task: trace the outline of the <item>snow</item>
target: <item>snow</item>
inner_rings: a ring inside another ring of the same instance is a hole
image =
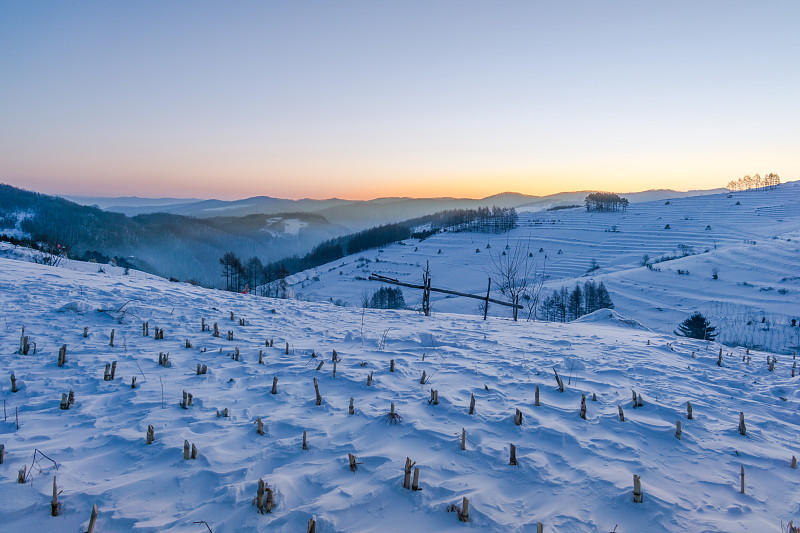
[[[350,256],[293,276],[290,281],[296,297],[312,301],[341,301],[357,307],[364,293],[371,294],[382,285],[368,280],[370,272],[419,285],[426,263],[430,263],[433,286],[485,296],[491,256],[520,246],[532,253],[538,269],[546,275],[543,294],[590,280],[606,284],[615,305],[615,310],[649,328],[669,334],[686,318],[699,309],[719,329],[720,340],[728,344],[756,346],[785,354],[800,349],[800,328],[790,326],[792,317],[800,321],[800,279],[796,270],[800,260],[800,182],[789,182],[773,190],[696,196],[631,204],[625,213],[589,213],[581,209],[519,213],[519,228],[499,235],[443,232],[421,241],[415,239]],[[482,302],[432,293],[433,312],[483,314]],[[403,288],[407,306],[420,308],[422,292]],[[678,258],[654,264],[652,271],[641,265],[644,254],[652,260],[674,256]],[[509,316],[507,308],[490,305],[490,314]],[[589,272],[593,258],[600,269]],[[711,279],[715,267],[719,270],[718,280]],[[492,297],[504,299],[496,290]]]
[[[723,348],[723,367],[716,366],[720,345],[630,327],[614,312],[567,324],[522,322],[440,312],[429,318],[409,311],[363,310],[221,292],[118,269],[66,262],[63,269],[0,257],[2,395],[9,415],[0,426],[0,442],[7,450],[0,472],[0,529],[12,531],[84,532],[94,502],[100,510],[96,531],[198,532],[205,520],[215,533],[242,531],[304,531],[309,518],[316,517],[318,532],[403,531],[535,531],[536,521],[557,532],[772,531],[800,516],[798,474],[788,463],[798,452],[800,391],[791,375],[792,356],[780,356],[772,373],[766,366],[767,353],[751,350],[749,365],[743,348]],[[251,504],[259,477],[275,490],[275,508],[263,516]],[[406,456],[418,463],[422,491],[406,491],[401,485]],[[57,462],[58,469],[41,460],[24,486],[16,482],[17,470],[30,463],[37,449]],[[463,524],[445,508],[470,498],[470,524]],[[50,517],[52,475],[58,476],[61,516]],[[23,324],[37,354],[16,355]],[[641,475],[644,503],[632,502],[632,475]],[[220,326],[221,339],[200,330],[201,317]],[[198,446],[197,460],[182,460],[184,439]],[[59,410],[60,395],[73,389],[76,403],[68,410]],[[392,401],[403,419],[397,426],[384,421]],[[104,365],[117,360],[116,380],[102,381]],[[55,359],[60,345],[67,344],[67,365],[58,369]],[[8,377],[12,371],[27,387],[12,394]],[[183,390],[194,394],[193,406],[184,410],[178,405]],[[519,466],[508,465],[509,443],[516,444]],[[631,388],[643,396],[644,407],[632,409]],[[587,395],[587,420],[578,417],[581,394]],[[746,413],[747,436],[737,430],[739,411]],[[313,378],[318,378],[323,404],[315,406]],[[157,366],[159,352],[169,352],[170,368]],[[746,494],[739,493],[740,465],[746,470]],[[352,473],[346,464],[349,452],[362,464]],[[155,443],[145,445],[147,424],[155,427]],[[556,390],[553,367],[564,380],[565,392]],[[431,387],[439,390],[439,405],[428,405]],[[255,433],[256,416],[265,422],[266,436]],[[525,415],[521,427],[511,420],[517,407]],[[335,348],[341,359],[333,377],[331,355]],[[208,364],[208,375],[195,375],[197,363]],[[467,414],[471,393],[476,397],[476,414]],[[461,428],[467,431],[466,451],[459,449]],[[682,421],[682,440],[674,438],[676,419]],[[308,432],[309,450],[300,449],[303,429]],[[534,388],[540,387],[541,407],[533,406]],[[269,394],[273,376],[278,376],[278,395]],[[686,419],[686,401],[694,406],[694,420]],[[444,246],[441,240],[420,243],[429,249]],[[164,340],[154,340],[154,327],[164,328]],[[142,321],[150,321],[150,336],[142,337]],[[229,419],[215,416],[223,407],[231,410]],[[355,415],[348,415],[349,398],[355,398]],[[625,409],[626,422],[619,422],[618,405]],[[228,356],[239,347],[239,362]],[[424,370],[431,381],[419,383]]]

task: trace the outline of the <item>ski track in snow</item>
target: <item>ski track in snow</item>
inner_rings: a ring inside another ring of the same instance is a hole
[[[791,356],[780,356],[774,372],[768,372],[765,353],[752,351],[749,366],[741,361],[745,350],[725,348],[723,368],[716,366],[719,345],[621,325],[615,314],[571,324],[517,322],[440,313],[428,318],[411,312],[362,310],[214,291],[144,275],[124,276],[121,269],[57,268],[0,258],[0,289],[2,392],[10,416],[0,426],[6,457],[0,468],[0,530],[12,531],[84,532],[93,502],[101,509],[96,531],[198,532],[204,519],[216,533],[239,531],[304,531],[309,517],[317,517],[317,532],[390,531],[536,531],[536,521],[557,532],[772,531],[800,515],[798,475],[788,464],[798,452],[800,391],[791,376]],[[276,490],[273,513],[261,516],[251,504],[259,477]],[[57,471],[42,461],[25,485],[16,483],[17,470],[30,463],[37,448],[59,463]],[[420,493],[402,489],[403,464],[408,455],[421,468]],[[57,475],[63,508],[59,517],[49,517],[52,476]],[[470,498],[470,524],[463,524],[445,508]],[[16,355],[22,325],[36,347],[36,355]],[[645,503],[632,502],[632,474],[641,474]],[[181,458],[184,439],[196,444],[200,457],[192,462]],[[200,331],[201,318],[220,327],[221,339]],[[75,390],[75,406],[59,410],[60,394]],[[396,426],[385,423],[391,401],[404,421]],[[116,380],[103,382],[104,365],[117,360]],[[194,405],[185,410],[178,406],[183,389],[194,394]],[[66,367],[56,367],[57,349],[67,343]],[[738,411],[745,412],[748,436],[738,435]],[[588,420],[578,417],[581,393],[587,394]],[[509,443],[516,444],[519,466],[508,465]],[[632,409],[631,388],[642,394],[644,407]],[[739,494],[739,465],[746,468],[746,494]],[[10,393],[9,373],[25,384],[18,393]],[[171,368],[157,366],[158,352],[169,352]],[[313,377],[318,377],[323,404],[315,406]],[[553,366],[565,380],[566,392],[556,390]],[[144,445],[147,424],[155,427],[155,443]],[[346,463],[350,452],[362,463],[354,474]],[[342,359],[333,378],[331,356],[334,348]],[[440,405],[428,405],[431,387],[439,391]],[[512,423],[516,407],[525,414],[522,427]],[[255,433],[255,417],[264,420],[266,436]],[[683,440],[674,437],[676,419],[683,421]],[[208,364],[207,375],[195,376],[196,363]],[[540,386],[542,406],[534,407],[534,386]],[[693,403],[695,420],[686,420],[686,401]],[[467,431],[467,451],[460,450],[461,427]],[[308,431],[309,451],[301,450],[302,430]],[[476,397],[476,414],[468,415],[470,393]],[[164,341],[152,338],[155,326],[164,329]],[[278,376],[278,395],[269,394],[273,376]],[[142,337],[142,321],[150,322],[150,337]],[[355,415],[348,415],[349,397],[355,398]],[[19,408],[20,428],[15,429],[13,409]],[[110,329],[115,328],[115,347],[108,346]],[[618,421],[618,404],[625,410],[626,422]],[[215,417],[222,408],[230,409],[230,418]],[[426,385],[419,382],[423,370],[432,378]],[[397,372],[389,373],[389,359],[395,359]],[[372,387],[365,385],[369,372],[375,372]],[[228,355],[238,346],[240,362]]]

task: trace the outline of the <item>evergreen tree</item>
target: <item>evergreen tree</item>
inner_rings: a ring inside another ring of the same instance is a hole
[[[583,300],[582,292],[579,285],[577,283],[569,297],[568,308],[570,320],[575,320],[583,315],[583,310],[582,306]]]
[[[614,305],[608,292],[603,282],[600,282],[597,288],[597,309],[613,309]]]
[[[700,312],[695,312],[693,315],[682,322],[674,333],[681,336],[698,339],[713,340],[717,335],[715,332],[716,327],[710,325],[710,323]]]

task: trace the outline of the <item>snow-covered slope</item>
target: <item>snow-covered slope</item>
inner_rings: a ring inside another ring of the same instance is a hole
[[[771,373],[764,354],[753,351],[748,365],[743,349],[725,350],[722,367],[716,366],[719,346],[647,331],[619,314],[601,313],[573,324],[532,323],[440,313],[427,318],[411,312],[361,310],[219,292],[153,278],[77,271],[0,258],[0,287],[2,394],[7,415],[0,427],[5,456],[0,471],[0,530],[11,531],[85,532],[92,504],[99,505],[97,532],[200,532],[206,522],[215,533],[242,531],[303,531],[314,516],[318,533],[372,531],[535,531],[537,521],[557,532],[772,531],[800,516],[800,470],[789,468],[791,456],[798,455],[800,391],[791,375],[792,357],[780,357]],[[273,513],[260,515],[251,504],[260,477],[276,492]],[[420,492],[401,487],[406,456],[420,468]],[[462,524],[446,507],[470,498],[469,524]],[[61,516],[49,516],[53,475],[60,488]],[[16,355],[22,325],[37,353]],[[632,475],[641,475],[645,501],[633,503]],[[59,410],[60,395],[73,389],[76,403],[68,410]],[[26,484],[17,484],[17,471],[37,457]],[[198,447],[197,460],[183,460],[184,439]],[[104,365],[116,361],[116,380],[103,381]],[[397,426],[386,423],[391,402],[403,420]],[[220,339],[200,328],[202,318],[221,329]],[[67,365],[57,368],[57,351],[66,343]],[[193,406],[180,408],[182,391],[193,393]],[[737,430],[739,412],[746,413],[747,436]],[[632,409],[631,389],[642,395],[643,407]],[[565,392],[556,390],[553,368],[564,378]],[[13,371],[22,390],[12,394],[8,377]],[[518,466],[509,466],[509,444],[515,444]],[[578,416],[582,393],[587,397],[586,421]],[[145,445],[147,425],[155,427],[155,443]],[[161,352],[169,353],[170,368],[156,364]],[[316,406],[313,379],[318,381],[323,404]],[[439,405],[428,404],[431,388],[439,391]],[[360,463],[355,473],[348,468],[348,452]],[[745,494],[739,493],[741,465],[745,466]],[[265,435],[256,434],[256,416],[265,423]],[[686,419],[686,401],[693,403],[694,420]],[[675,421],[682,421],[682,440],[675,439]],[[512,421],[516,408],[523,412],[522,426]],[[474,415],[467,414],[471,394],[477,402]],[[333,377],[332,349],[341,357]],[[309,450],[301,449],[302,431],[307,431]],[[198,363],[208,366],[208,374],[195,375]],[[142,336],[142,322],[149,321],[150,337]],[[466,431],[466,451],[459,446],[462,428]],[[154,329],[163,328],[164,340],[154,340]],[[277,394],[269,393],[274,375],[278,377]],[[354,398],[355,414],[348,414],[349,399]],[[542,405],[533,405],[537,385]],[[625,422],[619,420],[618,405],[625,409]],[[227,407],[230,418],[215,416]]]
[[[665,201],[631,204],[626,213],[589,213],[579,208],[557,211],[520,213],[520,228],[497,236],[475,233],[441,233],[420,242],[413,240],[352,256],[290,277],[294,293],[302,299],[335,301],[348,305],[359,305],[365,294],[371,295],[382,284],[366,280],[371,272],[419,284],[426,262],[430,262],[434,286],[485,295],[490,257],[521,246],[532,253],[540,274],[546,274],[545,292],[592,279],[606,283],[617,310],[653,329],[671,333],[693,310],[700,310],[719,326],[722,342],[763,347],[787,353],[800,346],[800,327],[791,328],[791,318],[800,319],[800,277],[796,271],[800,260],[800,182],[792,182],[770,191],[755,191],[681,198]],[[433,293],[433,311],[478,314],[481,302]],[[404,289],[406,304],[419,308],[422,292]],[[674,257],[680,258],[654,264],[653,271],[641,266],[646,254],[651,262]],[[507,314],[506,308],[494,307],[491,313]],[[600,268],[588,273],[594,259]],[[711,278],[716,269],[719,280]]]

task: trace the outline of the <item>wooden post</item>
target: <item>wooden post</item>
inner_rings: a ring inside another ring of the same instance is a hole
[[[592,396],[592,401],[595,402],[597,401],[597,398],[596,393],[593,393]]]
[[[108,381],[110,377],[110,363],[106,363],[105,367],[104,376],[104,381]]]
[[[53,487],[51,505],[51,514],[53,517],[57,517],[59,513],[60,504],[58,501],[58,493],[56,481],[56,477],[54,475],[53,482]]]
[[[113,328],[111,331],[110,338],[110,342],[109,344],[112,348],[114,345],[114,337],[115,331]]]
[[[352,397],[350,398],[349,409],[349,414],[352,415],[354,414],[354,398]]]
[[[484,321],[487,319],[489,300],[491,288],[491,278],[489,278],[488,283],[487,294],[485,302],[484,311]]]
[[[18,392],[18,390],[16,384],[16,378],[14,373],[12,373],[10,377],[11,383],[11,392],[14,393]]]
[[[747,433],[746,428],[744,414],[743,412],[740,412],[739,423],[739,428],[738,428],[741,435],[746,436]]]
[[[536,527],[536,533],[544,533],[544,527],[542,523],[541,522],[537,522]]]
[[[633,479],[634,486],[633,493],[634,503],[643,503],[643,496],[640,479],[640,476],[634,474]]]
[[[676,422],[676,431],[675,435],[678,440],[681,440],[681,433],[682,435],[681,426],[681,422],[682,421],[678,420]]]
[[[273,379],[272,387],[271,392],[272,394],[276,394],[277,392],[277,386],[278,380],[277,376],[274,376]]]
[[[213,337],[220,337],[219,329],[218,327],[218,323],[215,322],[214,324],[213,331]]]
[[[793,455],[790,463],[790,467],[794,469],[798,468],[797,467],[797,461],[796,456]],[[2,463],[2,454],[0,451],[0,463]]]
[[[513,443],[511,444],[510,445],[510,464],[515,466],[519,463],[517,463],[516,454],[516,447]]]
[[[98,509],[96,504],[93,504],[93,507],[91,512],[90,519],[87,531],[86,533],[94,533],[94,529],[98,514]]]
[[[316,523],[314,518],[309,518],[308,524],[307,527],[307,533],[316,533]]]
[[[469,410],[469,414],[472,415],[474,414],[475,402],[474,394],[471,393],[470,404]]]
[[[720,349],[720,351],[717,362],[717,366],[721,367],[722,365],[722,349]]]
[[[136,376],[132,376],[131,383],[131,389],[135,389],[136,387]]]
[[[191,456],[191,449],[187,439],[184,442],[183,452],[183,456],[184,460],[189,460]]]
[[[464,428],[462,426],[461,443],[461,450],[466,450],[466,433]]]
[[[230,313],[230,320],[233,321],[234,319],[234,313],[232,310]]]
[[[111,366],[110,379],[111,380],[113,381],[115,378],[115,373],[117,361],[113,361]]]
[[[203,331],[203,333],[206,329],[205,319],[203,318],[201,318],[201,331]]]
[[[394,372],[395,370],[395,363],[394,359],[391,359],[390,362],[390,372]]]
[[[321,405],[322,399],[321,394],[320,396],[319,388],[316,376],[313,380],[316,394],[316,404],[317,406]]]
[[[581,405],[580,411],[580,415],[582,419],[586,420],[586,410],[587,412],[586,403],[586,399],[585,394],[582,394]]]
[[[618,405],[619,416],[620,422],[624,422],[625,420],[624,413],[622,408],[621,405]]]
[[[194,443],[191,446],[191,459],[194,460],[197,458],[197,449]]]
[[[643,407],[643,400],[641,395],[640,392],[637,396],[638,400],[638,407]]]
[[[285,354],[288,355],[289,355],[289,344],[290,343],[286,342],[285,350]]]
[[[691,403],[687,401],[687,418],[690,420],[694,419],[693,418],[693,412]]]
[[[412,485],[412,491],[418,491],[422,489],[419,486],[419,474],[420,472],[419,467],[414,467],[414,471]]]
[[[740,478],[740,490],[741,494],[745,494],[745,470],[743,465],[741,465]]]
[[[84,327],[83,337],[85,338],[88,337],[88,327]]]
[[[523,416],[522,412],[518,409],[516,409],[516,412],[514,417],[514,421],[515,425],[522,425],[523,420]]]
[[[426,372],[424,369],[420,380],[421,385],[426,383]]]
[[[304,429],[303,433],[302,444],[302,449],[304,450],[308,450],[307,439],[306,431]]]
[[[152,425],[148,425],[146,436],[146,445],[151,445],[154,440],[154,428]]]
[[[0,464],[3,464],[4,456],[4,445],[2,444],[0,444]]]
[[[540,396],[539,387],[540,386],[536,385],[535,390],[535,406],[540,406]]]
[[[469,522],[469,501],[467,497],[463,497],[462,513],[461,513],[459,517],[460,521],[465,522]]]
[[[264,364],[263,361],[263,352],[260,348],[259,353],[259,357],[258,364]]]

